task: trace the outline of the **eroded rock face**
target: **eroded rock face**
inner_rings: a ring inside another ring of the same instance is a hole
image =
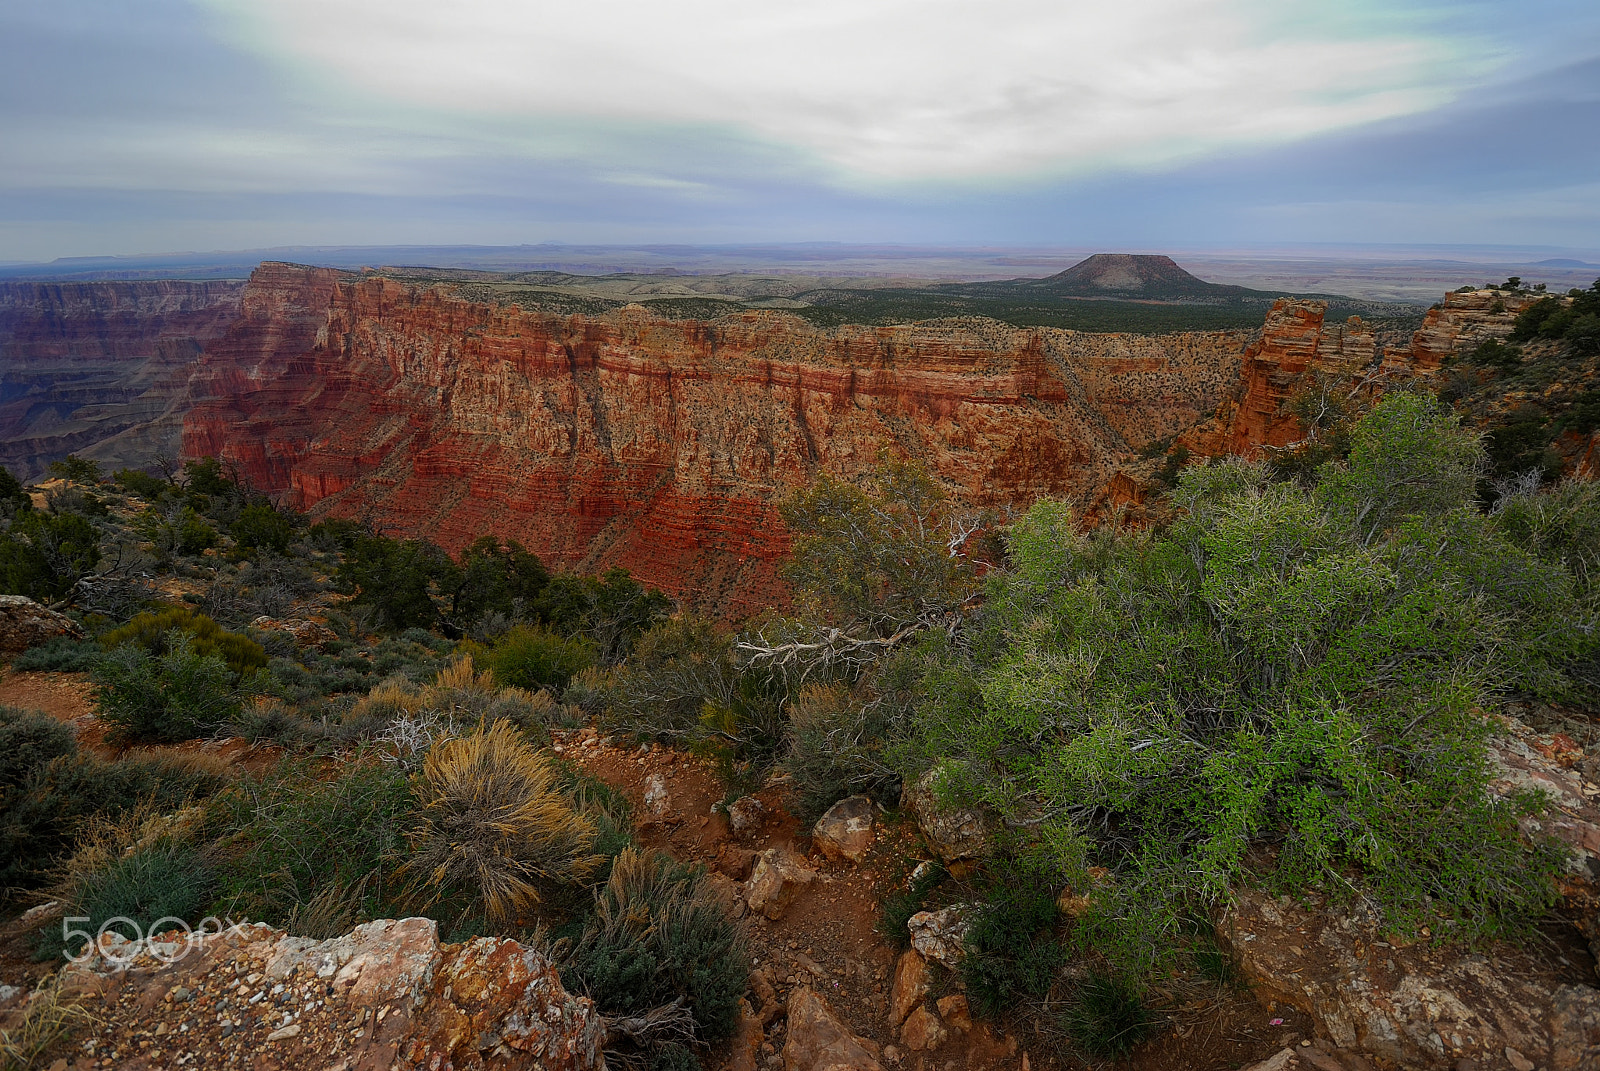
[[[901,1040],[907,1049],[913,1051],[930,1051],[935,1049],[947,1039],[948,1033],[940,1019],[924,1006],[919,1005],[911,1013],[901,1027]]]
[[[0,654],[14,655],[59,637],[83,638],[84,634],[80,626],[65,615],[49,610],[28,597],[16,595],[0,595]]]
[[[871,1043],[856,1036],[834,1015],[822,998],[809,987],[801,986],[791,990],[787,1003],[787,1035],[783,1050],[784,1071],[881,1071],[875,1048]]]
[[[1489,759],[1496,776],[1489,790],[1500,797],[1516,791],[1534,790],[1543,793],[1552,803],[1543,817],[1522,819],[1524,831],[1553,835],[1572,850],[1567,865],[1571,876],[1591,884],[1600,882],[1600,806],[1596,802],[1598,787],[1583,776],[1584,750],[1564,734],[1538,734],[1516,718],[1504,718],[1507,733],[1490,738]]]
[[[1099,487],[1138,447],[1190,427],[1232,391],[1245,332],[1143,336],[1012,328],[982,320],[822,330],[786,313],[753,311],[710,322],[662,320],[635,306],[604,317],[565,317],[463,300],[442,289],[269,262],[252,275],[229,333],[209,344],[194,376],[183,441],[186,456],[213,454],[237,465],[254,486],[325,515],[381,514],[393,532],[432,538],[454,552],[486,532],[519,540],[554,566],[594,573],[614,565],[717,612],[737,615],[770,603],[788,539],[775,503],[822,472],[849,477],[871,468],[884,448],[922,461],[954,496],[973,505],[1015,505]]]
[[[1314,1019],[1318,1035],[1337,1048],[1361,1051],[1408,1068],[1504,1067],[1508,1047],[1549,1071],[1575,1071],[1600,1065],[1600,990],[1554,973],[1550,967],[1515,949],[1497,950],[1494,956],[1420,943],[1400,948],[1385,940],[1373,918],[1326,909],[1312,911],[1294,902],[1274,899],[1257,890],[1243,890],[1224,919],[1218,933],[1262,1001],[1276,1000],[1298,1007]]]
[[[1387,360],[1404,362],[1418,372],[1436,371],[1449,359],[1492,339],[1504,339],[1512,330],[1516,315],[1529,305],[1547,295],[1541,293],[1486,290],[1447,293],[1443,301],[1427,313],[1422,326],[1414,335],[1408,348],[1388,353]]]
[[[217,935],[135,945],[106,936],[97,955],[65,969],[63,987],[86,995],[100,1022],[88,1031],[96,1053],[128,1067],[176,1065],[186,1052],[198,1054],[198,1067],[235,1059],[243,1066],[259,1066],[269,1058],[285,1069],[368,1071],[450,1066],[458,1071],[536,1067],[562,1071],[603,1068],[604,1022],[588,999],[567,994],[554,967],[541,953],[509,939],[477,938],[458,945],[440,945],[433,920],[413,918],[372,922],[330,941],[297,938],[260,924],[239,926]]]
[[[866,796],[855,796],[835,803],[817,822],[813,830],[813,841],[817,850],[826,858],[836,861],[862,862],[871,850],[874,839],[875,814],[873,802]]]
[[[780,918],[787,907],[815,879],[816,873],[804,864],[798,855],[786,848],[779,847],[765,850],[757,855],[752,874],[746,886],[746,901],[751,911],[758,912],[773,920]]]

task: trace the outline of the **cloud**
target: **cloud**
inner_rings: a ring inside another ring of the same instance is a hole
[[[1323,0],[1117,0],[811,0],[803,4],[765,0],[599,0],[571,3],[494,0],[446,4],[433,0],[202,0],[224,22],[232,40],[312,78],[329,79],[384,103],[525,125],[582,119],[597,133],[608,124],[649,124],[679,131],[681,139],[738,136],[775,147],[791,147],[853,181],[968,180],[1020,175],[1066,175],[1165,164],[1229,148],[1274,143],[1433,108],[1488,71],[1497,55],[1484,41],[1422,15],[1385,15],[1350,1],[1334,15]]]

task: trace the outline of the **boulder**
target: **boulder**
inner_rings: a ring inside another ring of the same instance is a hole
[[[939,771],[933,769],[905,789],[902,805],[912,812],[929,847],[947,864],[980,857],[987,853],[990,838],[995,828],[994,819],[987,812],[966,808],[948,808],[940,803],[935,792]]]
[[[263,1066],[269,1061],[288,1071],[335,1068],[354,1071],[446,1066],[468,1071],[536,1066],[554,1071],[601,1071],[606,1025],[590,1000],[566,993],[555,966],[538,950],[508,939],[481,937],[456,945],[441,945],[433,920],[413,918],[370,922],[341,937],[324,941],[293,937],[261,924],[242,924],[214,934],[164,934],[161,939],[130,942],[105,937],[84,961],[62,968],[63,991],[86,999],[94,1019],[75,1039],[109,1066],[132,1066],[136,1054],[162,1066]]]
[[[875,815],[873,802],[866,796],[853,796],[834,804],[816,824],[813,830],[813,842],[824,857],[834,861],[862,862],[870,851],[874,840]]]
[[[937,1016],[932,1013],[923,1005],[919,1005],[911,1013],[901,1027],[901,1040],[907,1049],[913,1051],[930,1051],[935,1049],[947,1039],[948,1032]]]
[[[751,910],[762,914],[772,921],[778,919],[797,895],[815,879],[815,871],[805,866],[800,857],[788,849],[780,847],[768,849],[759,853],[746,888],[746,902]]]
[[[1498,947],[1493,957],[1459,948],[1434,946],[1428,939],[1401,948],[1387,939],[1374,916],[1352,909],[1310,906],[1243,889],[1219,924],[1219,937],[1259,997],[1299,1008],[1313,1019],[1318,1036],[1336,1048],[1366,1052],[1385,1062],[1409,1068],[1506,1067],[1510,1048],[1546,1071],[1567,1071],[1600,1066],[1600,990],[1569,977],[1553,976],[1549,968],[1518,948]]]
[[[83,638],[84,632],[77,623],[64,615],[48,609],[28,597],[17,595],[0,595],[0,655],[15,655],[59,637]]]
[[[264,632],[284,632],[290,634],[298,648],[310,648],[320,650],[328,644],[338,640],[337,634],[330,628],[318,622],[300,618],[278,619],[261,616],[251,621],[250,628]]]
[[[729,1054],[723,1071],[757,1071],[760,1048],[764,1039],[764,1025],[746,1000],[740,1000],[738,1006],[738,1018],[733,1037],[729,1044]]]
[[[957,971],[965,954],[964,941],[971,926],[971,904],[956,904],[938,911],[924,911],[911,916],[908,925],[913,949],[928,959],[937,961],[950,970]]]
[[[914,1007],[920,1005],[930,988],[929,972],[924,957],[913,949],[903,953],[897,962],[890,992],[889,1007],[889,1025],[892,1032],[899,1028]]]
[[[798,986],[790,992],[787,1004],[787,1035],[783,1050],[784,1071],[882,1071],[871,1043],[854,1035],[832,1012],[820,996],[807,986]]]

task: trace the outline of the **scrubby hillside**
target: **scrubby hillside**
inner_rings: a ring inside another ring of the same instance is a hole
[[[821,479],[783,501],[793,602],[735,624],[693,616],[619,571],[597,577],[555,572],[518,544],[482,538],[456,554],[338,521],[308,525],[208,459],[166,476],[124,471],[109,479],[70,457],[39,490],[5,485],[0,571],[6,590],[65,610],[88,635],[33,647],[0,680],[0,696],[48,673],[92,682],[89,704],[75,718],[8,708],[0,714],[0,841],[11,914],[48,897],[58,910],[12,923],[0,967],[40,973],[101,929],[137,938],[156,922],[247,919],[324,941],[375,919],[425,916],[446,943],[488,934],[542,950],[604,1019],[612,1059],[652,1068],[809,1066],[828,1045],[851,1066],[1032,1066],[1236,1067],[1315,1034],[1317,1058],[1339,1066],[1447,1066],[1516,1052],[1542,1067],[1580,1068],[1600,1057],[1593,921],[1600,861],[1600,638],[1593,576],[1600,561],[1600,484],[1522,482],[1485,497],[1485,445],[1430,393],[1390,390],[1306,465],[1223,459],[1176,470],[1167,522],[1129,530],[1113,515],[1094,527],[1051,498],[1012,519],[966,507],[916,464],[884,462],[861,480]],[[205,989],[206,1033],[141,1046],[100,1025],[34,1047],[118,1064],[141,1050],[308,1066],[327,1055],[281,1031],[298,1015]],[[1492,986],[1471,971],[1487,951],[1499,969]],[[308,1039],[332,1022],[308,1004]],[[105,1021],[132,1022],[120,996]],[[1295,944],[1316,927],[1323,952]]]

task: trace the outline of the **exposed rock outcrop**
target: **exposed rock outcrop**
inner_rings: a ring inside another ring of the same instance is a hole
[[[1529,291],[1474,290],[1446,294],[1444,301],[1430,310],[1407,348],[1390,350],[1386,355],[1386,363],[1405,365],[1417,372],[1433,372],[1453,357],[1473,349],[1485,341],[1505,338],[1512,330],[1517,313],[1546,295]]]
[[[0,655],[14,655],[59,637],[82,638],[85,634],[78,624],[64,615],[48,609],[26,596],[14,595],[0,595]]]
[[[1249,888],[1240,892],[1218,931],[1261,1001],[1274,1000],[1299,1008],[1313,1018],[1319,1036],[1338,1048],[1362,1051],[1407,1068],[1504,1067],[1508,1048],[1548,1071],[1573,1071],[1600,1066],[1600,989],[1560,974],[1522,950],[1500,949],[1493,957],[1425,941],[1405,947],[1388,940],[1371,917],[1324,907],[1317,910]]]
[[[936,790],[938,770],[930,770],[918,780],[907,784],[903,792],[902,806],[911,811],[928,846],[946,863],[978,858],[987,852],[990,838],[997,824],[995,817],[982,809],[947,806],[939,801]]]
[[[753,870],[746,889],[746,900],[750,911],[761,913],[771,920],[777,920],[798,895],[815,880],[816,873],[804,864],[798,855],[783,846],[762,851],[756,858]]]
[[[441,945],[433,920],[414,918],[371,922],[340,938],[321,942],[251,923],[210,935],[130,944],[108,934],[87,960],[64,968],[62,990],[84,996],[97,1021],[85,1031],[82,1047],[100,1058],[102,1065],[129,1069],[177,1066],[276,1066],[287,1071],[378,1071],[422,1067],[478,1071],[535,1066],[556,1071],[604,1068],[605,1023],[588,999],[567,994],[554,967],[540,952],[507,939],[477,938],[458,945]]]

